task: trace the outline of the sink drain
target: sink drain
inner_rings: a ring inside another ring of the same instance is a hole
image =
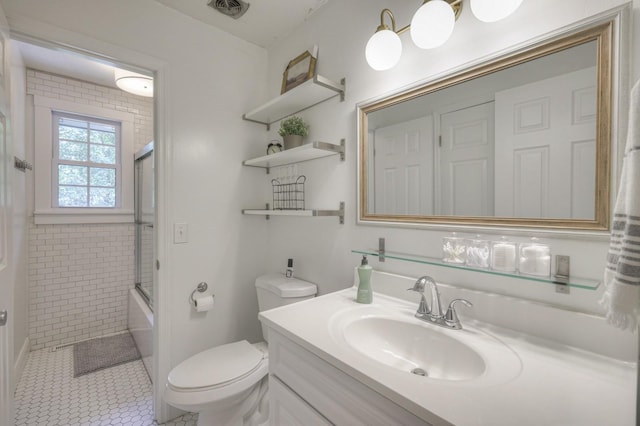
[[[428,376],[427,372],[421,368],[415,368],[411,370],[411,373],[416,375],[423,376]]]

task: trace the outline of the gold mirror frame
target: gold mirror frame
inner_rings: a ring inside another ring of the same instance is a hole
[[[609,22],[598,26],[543,43],[485,64],[479,65],[371,103],[358,106],[358,132],[359,178],[358,182],[359,204],[358,208],[359,222],[454,225],[501,227],[518,227],[557,230],[606,231],[610,229],[611,141],[612,63],[612,39],[613,23]],[[368,193],[369,165],[367,164],[368,142],[368,114],[421,96],[547,55],[561,51],[594,40],[597,46],[597,86],[595,215],[594,219],[519,218],[507,217],[388,215],[376,214],[368,211]]]

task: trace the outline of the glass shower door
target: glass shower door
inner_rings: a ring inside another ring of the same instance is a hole
[[[135,155],[135,217],[136,239],[136,287],[146,300],[150,308],[152,308],[153,292],[153,252],[155,207],[154,192],[154,170],[153,141]]]

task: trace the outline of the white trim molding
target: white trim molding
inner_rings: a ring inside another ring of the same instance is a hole
[[[134,218],[133,150],[134,130],[134,115],[130,113],[35,95],[33,96],[34,108],[35,184],[35,199],[34,220],[35,224],[111,223],[133,222]],[[121,123],[121,198],[120,207],[115,209],[71,208],[53,208],[52,203],[52,176],[51,163],[53,130],[52,115],[54,111],[66,112],[80,115],[113,120]]]

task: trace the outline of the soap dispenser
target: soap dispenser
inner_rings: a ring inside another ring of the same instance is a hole
[[[370,280],[372,269],[368,262],[366,255],[363,255],[362,259],[361,264],[357,269],[358,270],[359,282],[357,292],[357,297],[356,299],[357,303],[369,304],[372,303],[373,295]]]

